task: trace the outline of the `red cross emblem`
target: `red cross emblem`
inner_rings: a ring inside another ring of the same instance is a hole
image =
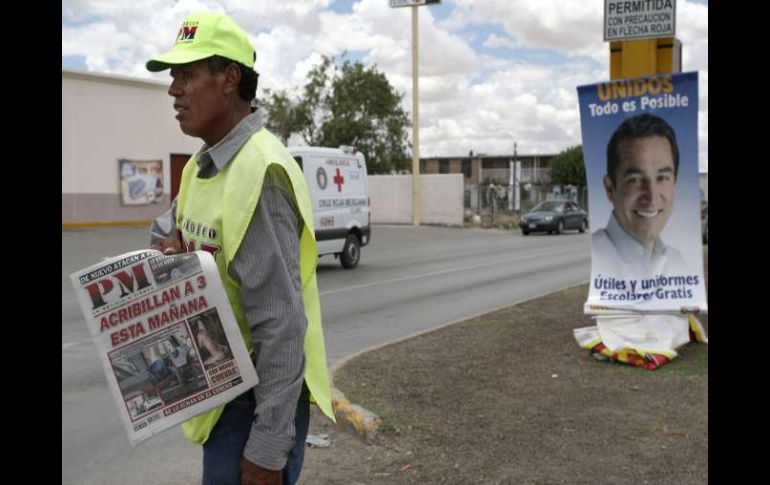
[[[343,183],[344,183],[344,179],[341,175],[340,170],[338,167],[336,170],[336,174],[333,179],[334,185],[335,183],[338,187],[338,192],[341,192]]]

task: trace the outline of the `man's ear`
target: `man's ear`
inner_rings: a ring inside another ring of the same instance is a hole
[[[241,73],[239,67],[233,62],[226,67],[224,71],[224,82],[222,86],[224,94],[228,95],[235,91],[237,94],[238,87],[241,77]]]
[[[615,188],[612,180],[609,176],[605,175],[603,179],[603,183],[608,200],[612,203],[613,201]]]

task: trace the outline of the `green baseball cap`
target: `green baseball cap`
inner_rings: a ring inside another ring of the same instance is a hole
[[[183,22],[178,32],[176,41],[171,51],[152,57],[146,64],[146,68],[152,72],[158,72],[172,67],[197,61],[217,55],[230,59],[253,69],[256,53],[250,42],[246,33],[227,15],[204,12],[195,12],[188,15]]]

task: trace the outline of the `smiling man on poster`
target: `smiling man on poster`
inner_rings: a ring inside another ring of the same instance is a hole
[[[584,313],[597,316],[597,326],[574,329],[575,336],[581,347],[588,349],[599,359],[607,358],[651,369],[659,367],[677,355],[675,349],[691,340],[706,341],[704,329],[693,315],[707,310],[700,225],[697,118],[698,109],[697,72],[677,74],[659,74],[642,78],[617,80],[579,87],[582,135],[588,185],[590,226],[600,228],[592,234],[591,280]]]
[[[650,279],[656,275],[687,275],[688,271],[680,251],[662,242],[660,235],[670,218],[673,209],[679,164],[679,152],[675,132],[663,118],[646,113],[624,120],[613,134],[607,146],[607,171],[603,178],[603,186],[613,209],[606,227],[594,232],[592,239],[596,273],[611,274],[618,268],[622,277],[631,278],[645,277]]]

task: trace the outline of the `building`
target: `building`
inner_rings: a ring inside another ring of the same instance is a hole
[[[172,187],[172,180],[178,180],[183,164],[203,144],[200,140],[186,136],[180,131],[173,108],[173,99],[167,94],[169,83],[110,75],[87,73],[62,69],[62,226],[75,226],[79,224],[145,222],[156,217],[167,209],[176,187]]]
[[[509,154],[492,156],[483,154],[475,154],[471,153],[467,156],[443,157],[427,157],[420,160],[420,171],[425,174],[444,173],[460,173],[464,175],[465,189],[465,207],[476,211],[480,206],[483,211],[489,203],[489,197],[485,195],[485,188],[491,183],[500,188],[499,207],[515,210],[526,210],[541,201],[554,197],[554,187],[551,182],[549,164],[556,154],[532,155]],[[517,208],[515,191],[518,186],[519,192],[519,208]],[[514,162],[519,162],[520,166],[517,177]],[[482,191],[478,191],[479,181],[481,181]],[[562,193],[568,193],[565,189]]]

